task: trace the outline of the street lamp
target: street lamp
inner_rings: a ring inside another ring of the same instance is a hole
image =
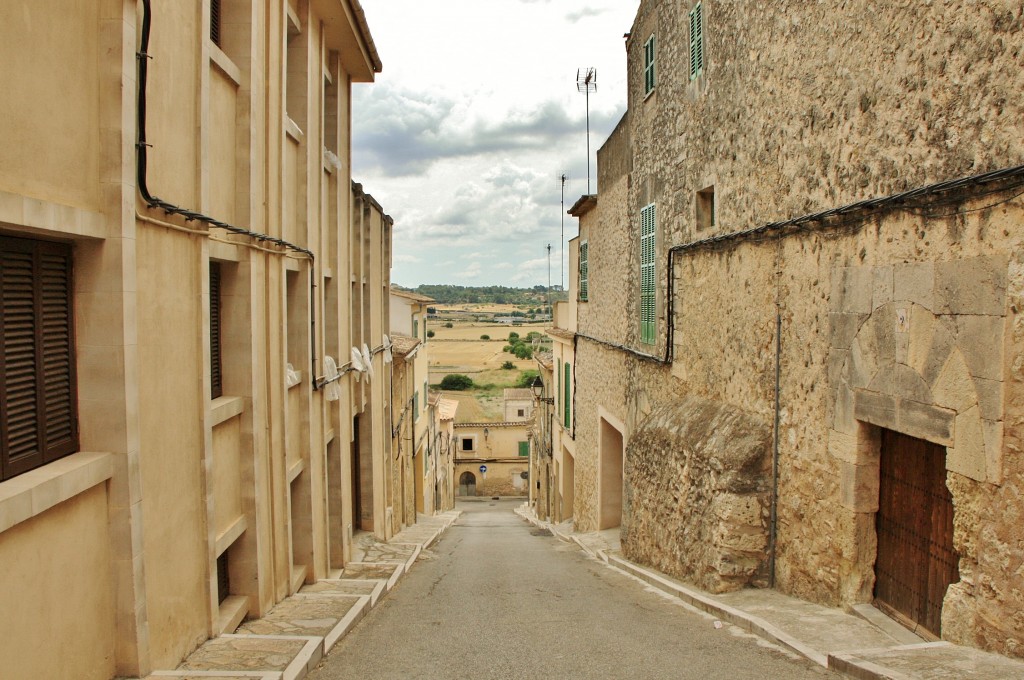
[[[554,397],[543,397],[544,388],[544,384],[539,375],[534,378],[530,388],[536,400],[548,404],[554,404]]]

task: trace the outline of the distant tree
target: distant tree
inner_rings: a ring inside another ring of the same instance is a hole
[[[484,334],[480,336],[481,341],[482,340],[489,340],[491,339],[489,335],[488,334]]]
[[[445,328],[453,328],[453,323],[451,322],[446,322],[444,325]]]
[[[522,360],[528,360],[533,358],[533,348],[523,343],[515,345],[514,349],[514,353],[516,357]]]
[[[473,386],[473,382],[471,378],[465,375],[459,374],[449,374],[444,377],[440,384],[442,390],[461,391],[469,389]]]
[[[428,330],[427,332],[427,336],[428,338],[432,338],[435,337],[435,331],[431,330]]]
[[[514,363],[510,361],[506,361],[501,365],[501,369],[506,370],[513,370],[515,367]]]
[[[436,308],[434,307],[427,307],[427,310],[426,310],[428,314],[436,314]]]
[[[514,342],[520,338],[520,336],[518,333],[514,332],[510,332],[508,336],[508,341],[511,345],[516,343]]]
[[[532,386],[534,380],[540,373],[536,370],[524,370],[520,375],[515,387],[528,388]]]
[[[506,344],[503,348],[503,352],[509,353],[513,352],[513,345],[509,344]]]

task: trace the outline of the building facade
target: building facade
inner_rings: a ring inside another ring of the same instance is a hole
[[[869,601],[927,634],[1016,656],[1024,654],[1021,514],[1024,468],[1018,452],[1024,427],[1023,202],[1024,151],[1021,106],[1005,94],[1020,88],[1019,53],[1024,41],[1021,12],[997,1],[974,3],[966,13],[932,5],[767,2],[753,14],[737,3],[644,0],[627,39],[629,110],[598,154],[599,195],[583,197],[571,211],[580,221],[572,299],[576,298],[573,520],[580,531],[619,525],[625,555],[713,591],[770,585],[801,598],[841,606]]]
[[[457,496],[528,496],[528,483],[530,462],[529,424],[524,422],[488,422],[484,423],[455,423],[453,429],[455,440],[455,456],[454,475]]]
[[[370,82],[382,67],[358,0],[142,2],[5,2],[0,12],[3,101],[0,106],[0,269],[5,366],[0,471],[0,610],[20,613],[0,623],[0,657],[10,678],[146,676],[152,669],[173,668],[202,642],[264,613],[303,584],[325,577],[349,560],[356,530],[387,536],[390,384],[382,340],[388,328],[391,219],[350,177],[350,99],[353,83]]]

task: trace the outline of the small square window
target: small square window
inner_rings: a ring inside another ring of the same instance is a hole
[[[465,437],[461,439],[461,451],[473,451],[475,447],[474,446],[474,439],[471,437]]]
[[[523,409],[518,409],[517,412],[517,416],[520,417],[525,417],[525,410]]]

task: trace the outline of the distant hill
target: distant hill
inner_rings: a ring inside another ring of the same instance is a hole
[[[396,287],[433,298],[440,304],[471,303],[486,303],[537,306],[545,304],[549,298],[552,303],[567,299],[567,294],[557,286],[552,286],[550,294],[542,284],[531,288],[518,288],[501,286],[421,285],[415,288]]]

